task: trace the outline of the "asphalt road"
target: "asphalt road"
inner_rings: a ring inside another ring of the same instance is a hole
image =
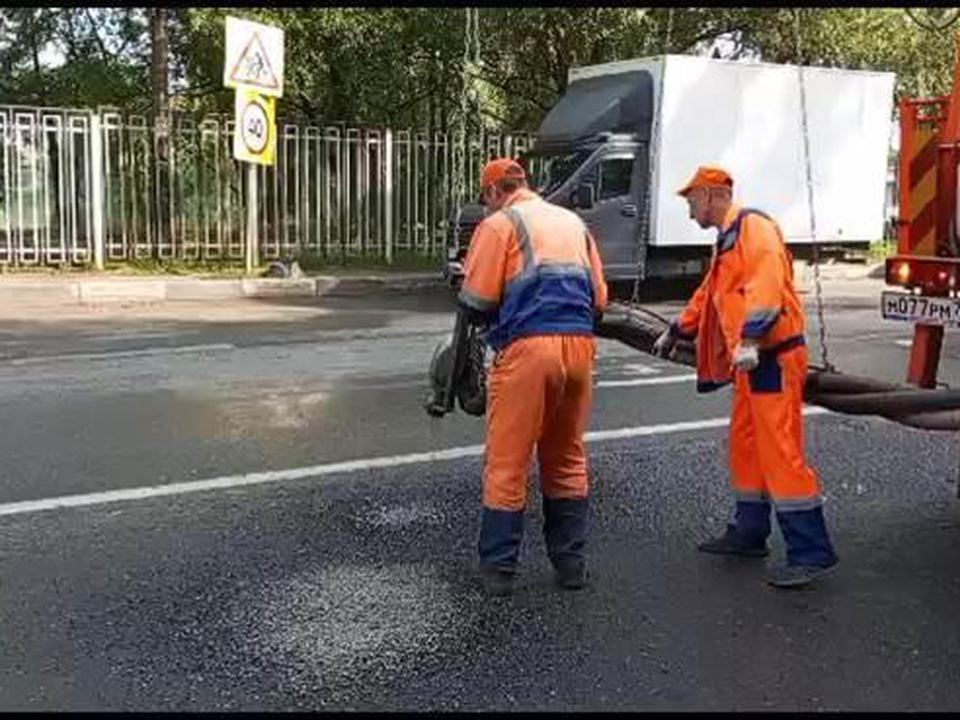
[[[589,449],[592,475],[591,588],[578,594],[555,590],[542,544],[539,499],[532,488],[519,586],[511,599],[484,599],[475,576],[483,426],[460,413],[437,422],[423,414],[424,375],[434,344],[450,330],[449,299],[443,292],[419,295],[105,309],[75,309],[27,319],[0,317],[0,451],[5,460],[0,490],[0,710],[285,710],[290,709],[495,710],[948,710],[960,708],[955,669],[960,658],[960,505],[956,499],[960,440],[869,419],[814,413],[807,418],[807,449],[824,482],[827,514],[843,564],[835,575],[809,591],[777,592],[764,585],[762,561],[737,562],[697,555],[695,541],[723,526],[729,510],[725,456],[728,395],[696,396],[689,370],[602,341]],[[877,282],[829,283],[827,315],[830,359],[846,372],[902,380],[911,328],[879,319]],[[960,382],[960,343],[948,334],[942,377]],[[660,300],[655,308],[673,314],[680,304]],[[820,355],[812,313],[812,355]]]

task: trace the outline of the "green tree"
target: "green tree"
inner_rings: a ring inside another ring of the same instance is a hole
[[[950,90],[957,27],[937,32],[918,26],[902,8],[733,8],[487,7],[479,9],[481,65],[471,68],[467,78],[481,105],[469,109],[471,120],[511,129],[534,128],[565,89],[570,67],[662,54],[704,52],[719,37],[728,39],[724,56],[897,72],[899,92],[928,95]],[[466,7],[316,8],[172,8],[168,9],[172,105],[181,110],[232,112],[232,92],[222,87],[224,17],[234,15],[281,26],[286,32],[286,88],[278,111],[318,124],[383,125],[449,130],[457,124],[465,88],[462,73],[465,45]],[[1,103],[60,105],[115,105],[138,112],[149,113],[150,48],[147,10],[140,8],[0,8],[0,99]]]
[[[147,76],[146,14],[137,8],[7,8],[0,10],[0,25],[4,29],[0,47],[0,102],[45,105],[92,105],[107,104],[128,105],[142,95]]]

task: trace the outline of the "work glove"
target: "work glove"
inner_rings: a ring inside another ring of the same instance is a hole
[[[735,369],[748,372],[754,370],[759,364],[759,353],[758,348],[755,342],[745,340],[740,343],[735,352],[732,363]]]
[[[663,358],[668,358],[672,352],[676,344],[677,339],[672,327],[668,327],[655,342],[652,349],[654,355]]]

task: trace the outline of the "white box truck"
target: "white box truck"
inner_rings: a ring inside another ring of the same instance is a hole
[[[570,69],[567,91],[544,118],[532,149],[522,157],[537,189],[548,200],[575,210],[596,234],[608,280],[634,279],[641,265],[645,278],[697,275],[705,269],[715,232],[701,230],[688,216],[687,204],[675,193],[701,164],[725,166],[735,179],[735,200],[766,212],[778,220],[798,257],[812,241],[800,82],[803,75],[817,241],[826,246],[861,246],[883,237],[895,74],[670,55]],[[447,275],[454,283],[462,273],[462,264],[472,231],[484,214],[481,206],[466,206],[461,210],[448,248]]]

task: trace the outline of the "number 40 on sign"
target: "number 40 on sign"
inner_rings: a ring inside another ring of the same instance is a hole
[[[271,166],[274,162],[276,143],[275,106],[275,98],[262,95],[257,90],[237,89],[235,104],[234,156],[237,160]]]
[[[235,112],[234,157],[242,161],[266,165],[273,165],[276,145],[275,99],[283,95],[284,34],[282,29],[233,17],[227,17],[224,74],[224,85],[236,89]]]

